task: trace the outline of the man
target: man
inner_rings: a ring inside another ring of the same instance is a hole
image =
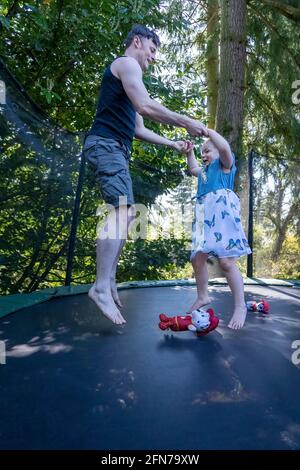
[[[125,320],[119,310],[122,306],[117,292],[115,276],[118,261],[127,236],[129,224],[133,219],[129,212],[129,207],[134,204],[131,179],[128,168],[128,161],[130,157],[130,149],[133,137],[155,144],[163,144],[180,151],[184,149],[187,144],[183,141],[173,142],[151,131],[144,126],[143,116],[159,122],[185,128],[190,135],[195,136],[207,135],[207,131],[204,125],[198,121],[171,111],[150,97],[143,83],[143,73],[155,59],[157,50],[160,45],[160,40],[155,32],[142,25],[135,25],[129,33],[125,42],[126,49],[124,56],[115,59],[110,66],[105,70],[100,89],[100,95],[95,119],[88,136],[85,141],[84,149],[88,161],[93,165],[105,202],[114,207],[115,211],[110,211],[103,229],[106,233],[108,227],[115,226],[116,237],[105,237],[103,231],[97,240],[97,275],[95,283],[89,292],[89,296],[97,305],[104,315],[116,324],[124,324]]]

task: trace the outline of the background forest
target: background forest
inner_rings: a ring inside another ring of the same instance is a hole
[[[252,149],[254,205],[254,276],[300,279],[300,204],[299,200],[300,178],[300,0],[172,0],[168,1],[148,0],[44,0],[36,1],[2,0],[0,7],[0,48],[2,93],[5,87],[11,108],[7,111],[3,100],[0,109],[0,250],[1,294],[28,291],[64,284],[70,231],[80,163],[80,146],[84,132],[89,129],[94,115],[100,80],[105,67],[117,56],[123,53],[123,40],[134,23],[141,23],[156,29],[163,41],[157,62],[144,80],[150,95],[171,109],[198,118],[227,137],[237,157],[238,173],[237,190],[242,202],[244,217],[247,223],[249,196],[248,156]],[[166,230],[166,220],[172,217],[172,208],[190,206],[195,183],[186,173],[184,157],[167,149],[135,141],[132,158],[132,172],[137,201],[147,205],[153,221],[146,240],[129,240],[122,256],[118,273],[118,281],[191,277],[192,273],[189,262],[188,237],[180,228]],[[87,167],[84,175],[72,278],[73,283],[92,283],[95,270],[95,229],[104,208]],[[173,138],[184,137],[184,131],[148,121],[146,125],[155,131]]]

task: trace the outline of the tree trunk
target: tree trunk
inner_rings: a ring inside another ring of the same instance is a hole
[[[207,68],[207,100],[208,122],[208,127],[215,129],[219,81],[219,0],[208,0],[207,34],[206,66]]]
[[[282,246],[286,236],[287,226],[286,224],[277,231],[276,241],[275,239],[274,245],[272,250],[271,259],[274,261],[276,261],[280,255],[282,248]]]
[[[278,219],[276,227],[277,231],[277,234],[272,251],[271,258],[274,261],[276,261],[281,253],[283,244],[285,240],[288,229],[291,223],[295,218],[299,212],[300,204],[298,200],[291,206],[285,219],[283,220]]]
[[[245,66],[246,60],[246,0],[221,0],[221,32],[220,55],[220,75],[219,92],[217,110],[217,131],[227,139],[236,155],[242,154],[242,130],[243,126],[244,94]]]
[[[220,44],[220,67],[217,108],[216,125],[216,130],[227,139],[237,157],[242,154],[242,137],[244,102],[244,89],[246,54],[246,0],[220,0],[221,25]],[[244,159],[243,169],[239,173],[238,178],[238,186],[242,183],[244,191],[240,192],[241,198],[241,203],[244,228],[247,217],[249,201],[247,187],[247,165]],[[213,262],[213,266],[209,266],[209,272],[211,276],[216,277],[222,276],[217,263]],[[237,164],[240,171],[241,169],[241,160]]]

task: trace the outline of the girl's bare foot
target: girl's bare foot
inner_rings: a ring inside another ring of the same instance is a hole
[[[241,329],[244,325],[246,317],[247,311],[246,305],[241,305],[243,306],[236,306],[233,315],[228,325],[229,328],[236,330]]]
[[[108,294],[107,290],[102,291],[100,290],[96,290],[96,288],[94,284],[89,291],[88,296],[93,300],[104,315],[110,320],[114,323],[119,325],[127,322],[124,319],[120,312],[117,308],[110,292]]]
[[[211,300],[208,296],[206,297],[198,297],[194,303],[190,308],[187,313],[189,314],[193,312],[192,311],[202,307],[210,303],[211,301]]]

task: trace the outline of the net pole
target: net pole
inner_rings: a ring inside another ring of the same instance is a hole
[[[249,204],[248,227],[248,242],[252,252],[247,257],[247,277],[252,278],[253,276],[253,159],[254,153],[252,148],[248,155],[248,164],[249,186]]]
[[[75,248],[78,223],[80,208],[80,202],[83,184],[85,171],[85,156],[83,151],[81,155],[79,174],[77,186],[75,199],[73,211],[71,228],[68,247],[67,260],[67,265],[65,281],[65,286],[70,286],[71,281],[73,264]]]

